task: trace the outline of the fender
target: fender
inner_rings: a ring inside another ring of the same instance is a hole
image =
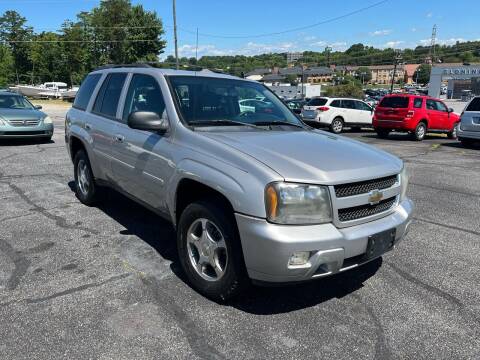
[[[70,153],[72,157],[73,162],[73,154],[71,154],[71,139],[75,138],[81,142],[83,146],[87,153],[89,159],[93,174],[95,178],[103,178],[102,174],[103,174],[102,170],[98,166],[95,160],[95,155],[92,149],[92,144],[93,140],[90,134],[84,129],[76,124],[72,124],[70,127],[68,132],[69,142],[68,144]]]

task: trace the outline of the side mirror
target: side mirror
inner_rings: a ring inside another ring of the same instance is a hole
[[[127,121],[128,126],[133,129],[149,131],[154,131],[160,133],[164,133],[168,130],[169,126],[167,118],[161,118],[157,113],[153,112],[138,111],[130,114]]]
[[[43,107],[40,105],[36,105],[33,107],[37,110],[41,110]]]
[[[448,111],[449,113],[453,113],[454,111],[454,109],[453,108],[449,108]]]

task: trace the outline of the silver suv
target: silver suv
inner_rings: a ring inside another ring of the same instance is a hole
[[[208,71],[193,72],[156,69],[148,66],[113,66],[94,71],[85,79],[66,118],[66,143],[73,162],[77,196],[82,203],[89,205],[97,201],[103,186],[115,188],[171,221],[176,226],[179,261],[191,285],[204,295],[217,300],[225,300],[235,295],[252,280],[258,283],[278,283],[310,280],[345,271],[379,257],[393,247],[406,235],[414,204],[406,197],[407,177],[402,160],[374,147],[308,127],[277,97],[262,84]],[[254,106],[241,106],[248,99]]]

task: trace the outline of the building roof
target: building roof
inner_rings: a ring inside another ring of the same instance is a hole
[[[404,67],[407,76],[412,76],[416,73],[415,72],[420,65],[421,64],[405,64]]]
[[[263,75],[270,74],[272,72],[271,69],[265,68],[256,68],[251,71],[246,73],[245,76],[258,75]]]
[[[332,75],[333,73],[333,72],[330,68],[326,67],[313,67],[305,70],[304,73],[307,75]]]
[[[301,75],[303,71],[302,68],[303,67],[296,67],[284,68],[280,68],[279,70],[279,74],[284,75]]]
[[[265,75],[262,79],[262,81],[283,81],[285,80],[285,76],[280,75],[276,74],[267,74],[269,75]]]

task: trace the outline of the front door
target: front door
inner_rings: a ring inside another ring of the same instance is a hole
[[[357,112],[358,123],[368,125],[372,125],[373,110],[369,105],[361,101],[355,101]]]
[[[128,118],[131,113],[141,111],[157,113],[160,117],[166,117],[166,109],[162,91],[157,80],[152,76],[144,74],[134,74],[131,79],[125,99],[122,120],[118,124],[115,134],[114,149],[116,160],[112,162],[113,174],[119,186],[130,194],[160,211],[167,211],[165,197],[166,199],[165,187],[169,177],[174,173],[173,163],[171,159],[171,133],[161,134],[153,132],[133,129],[128,126]]]
[[[426,102],[426,110],[429,118],[429,122],[428,127],[430,129],[436,130],[441,129],[444,122],[444,117],[442,112],[438,110],[437,103],[438,102],[432,99],[427,99]]]

